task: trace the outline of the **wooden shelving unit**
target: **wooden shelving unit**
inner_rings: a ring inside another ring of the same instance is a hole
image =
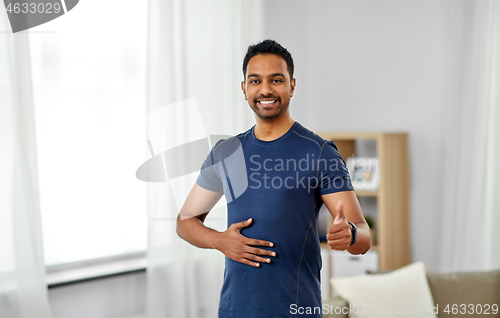
[[[380,182],[378,190],[370,191],[356,190],[357,197],[371,197],[376,198],[377,206],[377,220],[376,225],[377,245],[371,248],[379,252],[379,269],[395,269],[411,263],[411,258],[409,224],[409,171],[408,148],[408,133],[370,133],[364,132],[340,133],[326,132],[318,134],[323,138],[334,141],[338,148],[339,152],[346,162],[348,158],[356,155],[356,142],[365,139],[375,140],[380,171]]]

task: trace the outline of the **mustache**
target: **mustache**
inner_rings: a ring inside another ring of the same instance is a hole
[[[274,99],[279,102],[281,102],[281,98],[279,96],[271,95],[267,96],[261,95],[258,97],[254,98],[253,102],[255,103],[259,101],[259,100],[266,99]]]

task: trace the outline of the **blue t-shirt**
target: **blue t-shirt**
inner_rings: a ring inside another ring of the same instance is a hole
[[[271,263],[261,263],[259,268],[234,261],[226,257],[224,279],[219,306],[219,318],[322,317],[321,309],[320,269],[321,265],[320,248],[316,224],[319,210],[323,203],[321,195],[342,191],[352,191],[353,189],[347,168],[334,143],[327,141],[295,122],[288,132],[276,140],[263,142],[254,136],[254,127],[239,135],[219,142],[213,147],[202,167],[197,184],[207,190],[224,193],[227,201],[228,225],[253,218],[252,224],[240,231],[246,237],[274,242],[274,247],[257,247],[276,251],[276,257],[262,256],[271,259]]]

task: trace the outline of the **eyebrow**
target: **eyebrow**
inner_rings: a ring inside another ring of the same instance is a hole
[[[262,77],[258,74],[254,73],[250,74],[248,74],[247,78],[254,77],[258,77],[258,78]],[[270,77],[274,77],[278,76],[285,77],[283,73],[274,73],[269,76]]]

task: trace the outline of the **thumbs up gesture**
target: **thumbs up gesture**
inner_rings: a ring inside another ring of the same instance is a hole
[[[340,200],[337,204],[336,209],[336,215],[333,224],[328,228],[328,232],[327,236],[328,244],[333,250],[346,250],[349,246],[352,240],[352,236],[350,227],[347,221],[343,206],[343,201]]]

